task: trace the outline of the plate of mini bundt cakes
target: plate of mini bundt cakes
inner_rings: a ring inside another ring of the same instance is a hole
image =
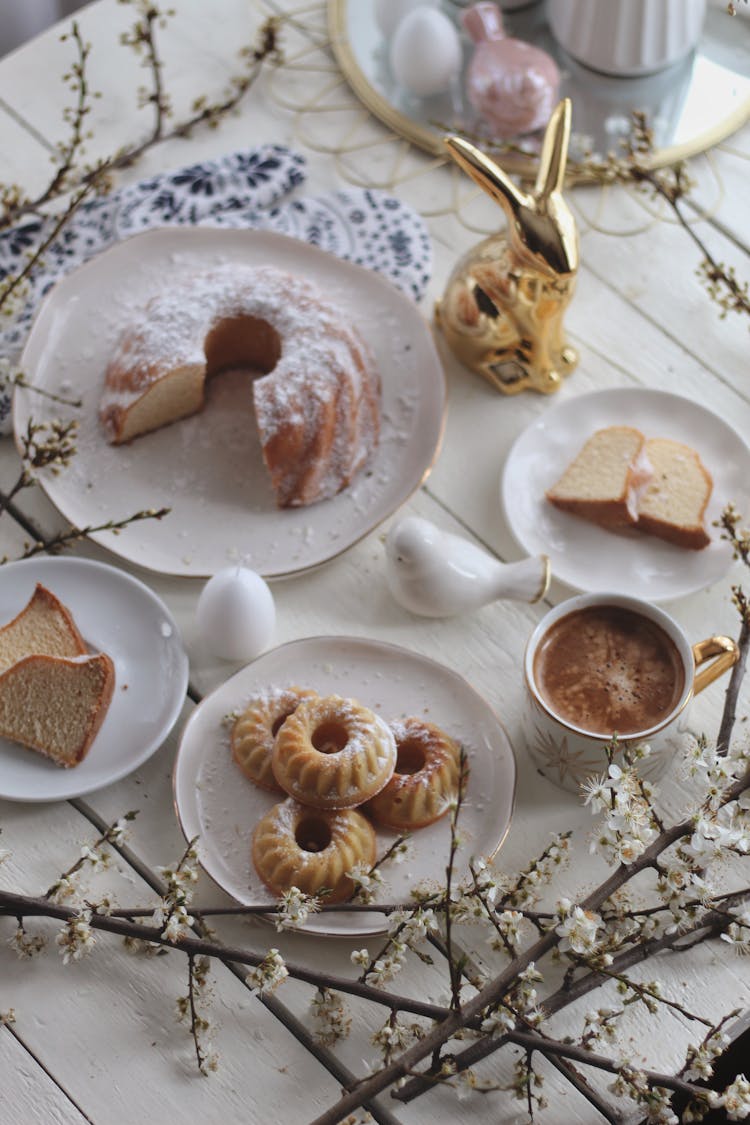
[[[329,935],[356,936],[383,932],[387,917],[379,912],[347,912],[335,906],[353,900],[375,866],[382,877],[373,902],[409,903],[413,891],[434,889],[443,882],[451,841],[451,824],[456,808],[459,843],[455,861],[456,879],[467,875],[469,864],[494,858],[510,826],[517,775],[513,750],[501,722],[481,696],[455,672],[426,657],[397,646],[355,637],[314,637],[287,643],[263,655],[224,683],[197,707],[184,729],[173,772],[176,811],[186,839],[196,839],[199,859],[206,872],[242,905],[271,906],[299,891],[323,907],[304,923],[307,931]],[[404,854],[393,854],[394,845],[404,840]]]
[[[116,535],[108,529],[90,533],[97,542],[127,560],[161,573],[204,577],[240,560],[267,578],[297,573],[328,561],[368,533],[407,499],[431,470],[442,436],[446,399],[445,378],[431,332],[417,307],[384,277],[276,232],[190,227],[147,231],[117,244],[60,281],[44,299],[21,361],[29,387],[19,388],[14,401],[15,440],[21,446],[29,421],[75,421],[77,452],[64,472],[39,474],[49,498],[76,527],[96,527],[143,510],[169,508],[166,518],[134,521]]]

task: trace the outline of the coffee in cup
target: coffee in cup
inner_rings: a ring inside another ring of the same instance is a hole
[[[655,726],[671,714],[682,696],[685,682],[684,668],[676,645],[660,625],[639,613],[617,605],[592,605],[569,613],[559,619],[547,630],[536,649],[533,668],[534,681],[540,694],[551,711],[574,726],[604,736],[632,734]]]
[[[607,770],[606,748],[616,734],[620,746],[648,743],[651,752],[642,765],[643,776],[656,777],[684,744],[688,705],[694,695],[736,663],[738,649],[730,637],[714,636],[692,646],[676,622],[663,611],[645,601],[620,595],[592,594],[570,599],[549,612],[536,628],[528,644],[525,659],[526,703],[524,722],[527,748],[541,772],[563,787],[576,792],[587,777]],[[713,662],[697,670],[698,666],[715,657]]]

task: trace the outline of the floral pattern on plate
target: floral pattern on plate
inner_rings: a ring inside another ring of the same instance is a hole
[[[44,254],[45,269],[31,278],[24,305],[0,335],[0,368],[5,364],[14,372],[37,306],[59,278],[122,239],[139,232],[165,226],[209,226],[277,231],[310,243],[337,256],[382,273],[414,301],[422,297],[430,278],[432,257],[430,238],[423,220],[406,204],[381,192],[362,189],[341,190],[316,197],[286,198],[306,181],[305,157],[282,146],[267,145],[148,178],[81,206]],[[0,234],[0,280],[19,271],[27,255],[48,237],[54,221],[36,218]],[[10,393],[0,391],[0,433],[10,432]]]

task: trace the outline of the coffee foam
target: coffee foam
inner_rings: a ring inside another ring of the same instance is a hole
[[[534,676],[539,692],[549,708],[564,721],[584,730],[609,737],[613,734],[630,735],[657,726],[669,716],[682,696],[685,678],[683,665],[676,645],[660,626],[640,614],[615,606],[592,606],[571,613],[554,623],[541,641],[534,658]]]

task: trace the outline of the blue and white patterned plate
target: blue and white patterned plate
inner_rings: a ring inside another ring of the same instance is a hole
[[[44,254],[44,269],[32,277],[22,307],[0,334],[0,363],[15,370],[36,309],[57,280],[86,261],[133,234],[154,228],[196,226],[274,230],[313,244],[338,256],[381,273],[415,301],[422,297],[430,277],[432,255],[429,235],[422,219],[409,206],[384,193],[361,189],[348,189],[316,197],[292,196],[306,178],[304,157],[281,146],[267,145],[147,179],[81,206]],[[47,238],[54,220],[36,219],[0,234],[0,280],[19,271],[28,255]],[[10,432],[10,395],[0,390],[0,433]]]

